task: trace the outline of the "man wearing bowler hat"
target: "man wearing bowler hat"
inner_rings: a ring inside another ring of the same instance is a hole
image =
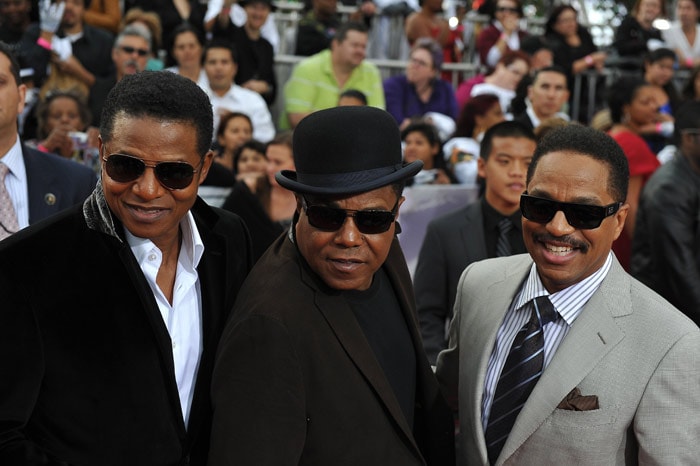
[[[209,465],[403,465],[454,464],[452,419],[441,398],[423,350],[416,321],[411,280],[396,237],[404,181],[420,171],[422,162],[402,164],[399,129],[390,114],[372,107],[340,107],[315,112],[303,120],[295,130],[293,146],[296,171],[278,172],[276,181],[296,194],[297,210],[289,233],[281,236],[260,259],[242,289],[219,347],[212,388],[214,412]]]

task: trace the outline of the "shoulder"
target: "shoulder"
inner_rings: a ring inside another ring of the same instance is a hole
[[[494,283],[506,280],[516,280],[520,281],[525,278],[533,262],[529,254],[525,253],[511,256],[486,259],[470,264],[464,272],[460,281],[462,282],[469,281],[471,289],[481,289]]]
[[[76,178],[83,179],[91,179],[95,177],[94,172],[87,167],[73,161],[51,153],[44,153],[26,146],[22,147],[27,171],[38,168],[44,171],[56,174],[65,175],[68,179],[75,180]]]
[[[87,38],[91,41],[99,42],[101,44],[107,44],[111,46],[114,38],[110,33],[100,28],[94,27],[85,23],[84,28],[84,33]]]
[[[447,213],[436,218],[430,222],[429,227],[432,230],[441,234],[448,234],[454,232],[458,226],[459,227],[467,223],[467,218],[472,215],[474,215],[481,210],[478,201],[477,202]]]

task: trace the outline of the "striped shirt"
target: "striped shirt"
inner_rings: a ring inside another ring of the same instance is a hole
[[[482,424],[485,432],[491,407],[501,371],[509,354],[512,343],[520,329],[528,322],[532,311],[532,300],[540,296],[548,296],[560,318],[544,326],[544,369],[550,363],[557,349],[587,302],[597,290],[608,272],[612,264],[612,252],[610,252],[603,266],[587,278],[565,289],[550,295],[545,288],[537,272],[536,265],[533,263],[528,277],[511,304],[498,331],[493,350],[488,362],[482,404]]]

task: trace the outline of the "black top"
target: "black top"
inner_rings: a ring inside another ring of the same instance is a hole
[[[653,27],[649,29],[644,28],[633,15],[628,15],[621,23],[616,32],[613,48],[616,49],[620,56],[635,56],[642,59],[644,54],[648,51],[647,42],[650,39],[656,39],[662,41],[661,31]]]
[[[346,291],[344,295],[367,339],[394,392],[409,425],[413,426],[416,384],[416,358],[411,337],[392,286],[384,271],[380,267],[369,289],[362,291]]]
[[[266,212],[262,204],[257,195],[250,191],[246,183],[241,180],[235,184],[231,193],[222,206],[223,209],[228,210],[237,214],[242,218],[249,230],[253,245],[253,257],[256,262],[267,249],[285,230],[285,225],[279,222],[272,221]]]
[[[499,229],[498,224],[505,217],[494,209],[486,200],[484,196],[481,198],[484,228],[484,235],[488,257],[496,257],[496,248],[499,235]],[[514,228],[510,230],[508,237],[511,247],[511,251],[513,255],[527,252],[524,244],[521,221],[521,214],[519,210],[508,217],[513,224]]]

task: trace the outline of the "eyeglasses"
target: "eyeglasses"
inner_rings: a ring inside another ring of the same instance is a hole
[[[119,48],[125,53],[130,55],[134,53],[137,53],[140,57],[144,57],[148,55],[149,51],[145,49],[140,49],[129,46],[120,46]]]
[[[622,205],[622,202],[613,203],[606,206],[600,206],[587,204],[569,203],[555,201],[548,199],[522,194],[520,202],[520,207],[522,215],[527,219],[541,224],[545,224],[552,220],[558,211],[562,211],[565,215],[567,222],[573,227],[577,229],[593,229],[598,228],[604,219],[616,213]]]
[[[378,210],[349,210],[321,205],[310,205],[306,199],[302,196],[302,206],[306,214],[310,225],[320,230],[327,231],[337,231],[342,227],[347,217],[353,217],[356,225],[359,231],[364,234],[377,234],[386,232],[395,220],[399,199],[390,211]]]
[[[425,68],[430,68],[431,66],[428,62],[415,58],[411,57],[410,59],[409,57],[409,63],[412,65]]]
[[[145,171],[147,167],[154,169],[154,173],[159,182],[166,188],[172,190],[177,190],[186,188],[192,183],[193,175],[199,171],[187,163],[178,161],[170,162],[165,162],[149,163],[139,158],[124,154],[115,153],[101,159],[105,162],[105,167],[107,175],[113,180],[120,183],[126,183],[131,182],[139,178]]]
[[[518,8],[512,7],[497,7],[496,10],[496,12],[511,12],[509,13],[519,14],[520,12]]]

